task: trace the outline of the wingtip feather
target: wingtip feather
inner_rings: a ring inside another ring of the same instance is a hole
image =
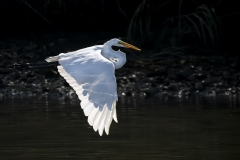
[[[85,116],[88,116],[88,122],[91,127],[92,125],[95,132],[98,131],[100,136],[102,136],[105,129],[106,134],[109,135],[109,131],[113,118],[115,122],[118,123],[116,109],[116,101],[117,100],[113,101],[112,108],[110,111],[106,106],[104,106],[102,111],[99,110],[99,108],[96,108],[93,103],[91,103],[88,99],[90,98],[87,96],[82,95],[83,91],[82,85],[79,85],[74,78],[69,75],[62,66],[58,66],[58,70],[61,76],[64,77],[69,84],[76,92],[76,93],[81,101],[80,106],[81,104],[81,107],[84,111]]]

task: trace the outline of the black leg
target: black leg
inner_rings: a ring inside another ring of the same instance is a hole
[[[49,62],[46,62],[42,63],[27,63],[23,64],[23,63],[14,64],[8,68],[12,69],[16,69],[20,70],[29,69],[36,69],[40,68],[45,67],[57,66],[58,64],[57,62],[47,63]]]

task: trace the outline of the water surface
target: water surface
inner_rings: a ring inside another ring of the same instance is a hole
[[[76,159],[161,159],[169,160],[174,159],[227,160],[240,159],[240,120],[239,97],[235,96],[229,96],[227,97],[214,97],[210,98],[196,97],[192,97],[187,99],[171,98],[152,99],[130,98],[120,98],[117,107],[118,123],[113,122],[110,129],[110,135],[104,134],[102,137],[89,126],[81,108],[78,100],[46,98],[36,99],[5,99],[0,102],[0,159],[8,160],[9,159],[24,160],[29,159],[34,160],[43,159],[47,160]]]

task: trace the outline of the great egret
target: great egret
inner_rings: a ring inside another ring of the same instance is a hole
[[[111,46],[116,46],[120,47],[131,48],[140,51],[140,49],[134,46],[115,38],[108,41],[103,45],[97,45],[90,47],[71,52],[66,53],[62,53],[56,56],[50,57],[45,60],[48,62],[55,62],[57,61],[61,64],[57,67],[60,74],[69,84],[75,91],[81,101],[80,105],[84,112],[85,116],[88,116],[88,123],[92,126],[94,130],[99,132],[100,136],[102,136],[104,128],[107,135],[109,134],[109,129],[113,118],[117,123],[116,104],[117,99],[118,101],[116,79],[114,74],[116,69],[121,68],[126,62],[126,54],[120,51],[114,51]]]

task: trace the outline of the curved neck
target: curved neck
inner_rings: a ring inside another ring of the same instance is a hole
[[[101,54],[106,58],[109,59],[112,53],[117,52],[113,50],[112,47],[114,45],[113,41],[109,40],[111,41],[107,41],[105,44],[104,42],[102,52]]]
[[[111,53],[115,52],[112,48],[111,46],[107,45],[104,44],[102,49],[101,53],[105,58],[109,59],[111,54]]]
[[[109,42],[108,42],[104,44],[101,52],[102,56],[103,56],[114,64],[115,68],[115,69],[119,69],[120,68],[125,64],[126,60],[126,56],[123,52],[119,51],[114,51],[112,48],[113,43],[112,45],[110,40]]]

